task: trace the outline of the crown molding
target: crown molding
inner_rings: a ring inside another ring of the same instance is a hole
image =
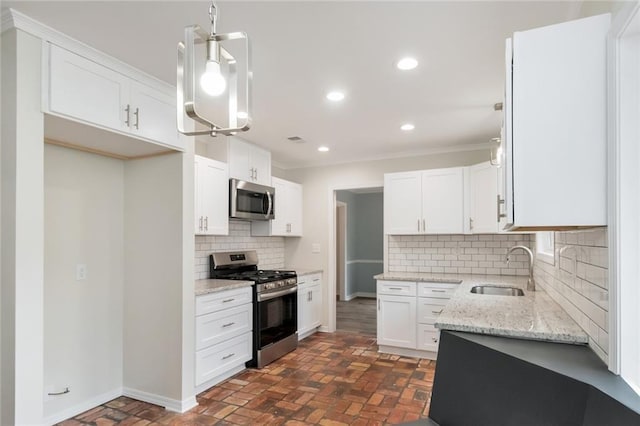
[[[11,29],[18,29],[39,38],[45,42],[51,43],[111,69],[126,76],[158,89],[165,91],[173,96],[176,92],[176,87],[155,77],[141,71],[119,60],[44,24],[14,9],[9,8],[2,12],[1,23],[1,32],[3,33]]]

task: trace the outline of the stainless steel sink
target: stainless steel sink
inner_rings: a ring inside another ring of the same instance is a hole
[[[478,294],[491,295],[514,296],[524,296],[524,292],[520,288],[491,285],[481,285],[479,286],[475,286],[471,288],[471,293]]]

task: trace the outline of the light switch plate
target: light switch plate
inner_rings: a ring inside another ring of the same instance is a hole
[[[318,243],[313,243],[312,246],[312,253],[317,254],[321,253],[320,252],[320,244]]]
[[[76,267],[76,281],[85,280],[87,276],[87,268],[86,264],[77,264]]]

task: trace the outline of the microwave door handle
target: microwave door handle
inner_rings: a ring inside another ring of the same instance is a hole
[[[268,219],[272,212],[273,207],[273,203],[272,196],[269,191],[266,192],[268,200],[268,205],[267,212],[265,216],[266,219]]]

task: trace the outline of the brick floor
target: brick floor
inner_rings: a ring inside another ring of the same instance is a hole
[[[248,369],[228,380],[197,395],[198,406],[183,414],[169,412],[160,407],[124,397],[120,397],[59,424],[63,425],[190,425],[306,425],[310,424],[329,425],[371,425],[396,424],[424,418],[428,415],[435,365],[433,361],[377,353],[375,338],[352,333],[338,332],[334,333],[317,333],[300,342],[298,349],[262,369]]]

